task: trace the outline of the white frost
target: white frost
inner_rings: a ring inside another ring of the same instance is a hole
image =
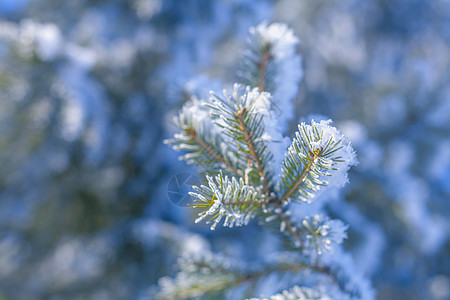
[[[299,86],[300,81],[303,75],[301,64],[301,56],[296,53],[296,48],[299,42],[294,35],[292,30],[286,24],[276,23],[269,25],[265,22],[256,27],[250,28],[252,39],[264,45],[271,44],[270,53],[273,63],[272,71],[269,65],[269,70],[273,72],[274,89],[270,91],[273,95],[273,103],[277,111],[279,111],[278,121],[282,130],[286,131],[288,122],[294,115],[295,110],[292,102],[298,94]]]

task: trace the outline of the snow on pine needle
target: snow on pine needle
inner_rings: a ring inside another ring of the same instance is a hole
[[[179,114],[174,118],[173,123],[180,131],[175,134],[174,138],[163,141],[170,145],[176,150],[186,152],[179,158],[190,164],[207,167],[211,170],[226,170],[237,174],[242,173],[235,166],[232,159],[229,155],[231,153],[228,148],[218,128],[211,120],[210,111],[204,102],[194,97],[190,101],[185,104]]]
[[[340,131],[331,125],[331,120],[316,122],[312,120],[311,125],[301,123],[283,162],[281,180],[278,189],[282,202],[287,202],[294,199],[303,201],[309,203],[321,193],[327,187],[341,187],[348,182],[347,172],[351,165],[357,165],[356,155],[349,140],[339,132]]]
[[[247,84],[253,87],[258,87],[259,91],[263,91],[270,92],[273,96],[273,101],[271,101],[272,109],[278,112],[278,120],[283,132],[287,130],[288,121],[292,119],[295,110],[292,102],[298,94],[299,86],[303,73],[301,63],[301,56],[296,52],[296,48],[299,43],[298,39],[290,28],[285,24],[280,23],[268,24],[264,22],[259,25],[250,29],[250,35],[248,43],[248,49],[244,54],[244,71],[241,76]]]
[[[300,287],[296,285],[291,288],[291,289],[283,291],[270,297],[254,298],[249,299],[251,300],[331,300],[334,298],[331,298],[327,295],[324,292],[304,287]]]
[[[340,299],[353,299],[354,291],[364,291],[356,284],[350,291],[346,289],[347,276],[340,277],[342,267],[337,268],[323,260],[338,253],[346,236],[347,225],[338,220],[331,220],[313,204],[306,207],[307,214],[297,216],[289,203],[294,200],[310,203],[328,189],[341,187],[348,181],[347,172],[351,166],[357,164],[356,156],[349,140],[330,124],[332,120],[300,124],[291,145],[288,137],[283,136],[283,129],[294,113],[292,101],[296,94],[301,76],[300,56],[294,52],[298,41],[286,25],[278,24],[268,25],[264,23],[251,30],[250,49],[245,58],[246,70],[242,73],[245,85],[235,83],[232,92],[223,91],[223,96],[212,92],[210,98],[202,101],[194,100],[185,106],[176,120],[176,124],[180,131],[173,139],[168,141],[174,148],[186,152],[181,158],[205,168],[206,184],[193,187],[194,191],[189,193],[193,200],[191,206],[200,210],[196,223],[206,220],[213,230],[222,222],[225,227],[244,226],[256,217],[264,227],[274,228],[288,243],[283,244],[284,250],[301,256],[306,260],[297,265],[275,267],[262,264],[263,268],[243,276],[232,274],[214,266],[204,274],[195,269],[193,274],[186,276],[182,270],[173,281],[168,280],[163,287],[169,294],[187,298],[219,292],[224,293],[251,280],[260,283],[277,273],[300,273],[304,271],[318,280],[301,287],[295,287],[269,299],[293,299],[312,296],[327,300],[327,295],[333,295]],[[333,292],[322,293],[322,280],[325,276],[330,280],[323,286]]]
[[[341,220],[330,220],[327,218],[320,215],[315,215],[311,217],[306,217],[302,222],[303,228],[306,233],[306,239],[305,248],[308,248],[320,255],[324,252],[333,252],[333,245],[337,245],[342,243],[345,238],[347,238],[347,227]]]
[[[251,186],[245,184],[242,178],[237,179],[233,176],[230,180],[228,176],[224,177],[221,173],[214,177],[210,176],[206,176],[209,185],[193,186],[194,192],[190,192],[190,195],[195,198],[194,203],[191,205],[195,208],[201,208],[206,210],[199,213],[199,217],[194,221],[197,223],[210,216],[210,218],[207,223],[213,222],[211,229],[214,230],[218,223],[225,217],[223,225],[229,227],[247,225],[252,218],[254,218],[260,207],[261,203],[259,199],[259,194],[257,190]]]
[[[245,170],[245,182],[254,184],[256,186],[263,185],[266,192],[273,183],[273,179],[274,175],[271,161],[273,156],[268,146],[268,135],[265,129],[264,119],[270,114],[270,107],[269,102],[270,94],[263,92],[259,92],[256,88],[252,89],[249,86],[245,87],[239,84],[235,84],[234,89],[231,96],[224,90],[224,98],[213,93],[211,101],[207,104],[211,110],[211,114],[214,119],[214,123],[221,128],[228,148],[236,165],[240,166],[240,170]]]

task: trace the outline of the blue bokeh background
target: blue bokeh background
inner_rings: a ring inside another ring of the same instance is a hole
[[[361,164],[350,172],[350,183],[339,197],[347,200],[330,204],[330,213],[344,220],[350,227],[345,247],[355,258],[357,264],[372,281],[380,299],[450,299],[449,221],[450,215],[450,1],[444,0],[296,1],[217,0],[90,0],[68,1],[46,0],[0,0],[0,299],[138,299],[151,297],[160,277],[174,274],[173,266],[183,245],[177,244],[176,238],[194,232],[209,240],[212,246],[245,258],[254,255],[248,250],[268,237],[255,224],[243,229],[209,231],[207,226],[193,224],[192,211],[169,200],[170,180],[181,174],[196,174],[196,170],[185,165],[163,141],[174,133],[169,121],[191,94],[236,81],[249,28],[267,20],[287,23],[301,40],[299,51],[303,58],[304,77],[296,103],[296,122],[310,114],[327,115],[352,141]]]

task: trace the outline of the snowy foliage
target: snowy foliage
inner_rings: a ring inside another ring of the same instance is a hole
[[[283,162],[283,171],[279,188],[282,197],[282,201],[288,201],[293,197],[306,202],[311,202],[313,198],[317,197],[324,189],[323,187],[341,187],[347,183],[347,172],[351,166],[356,164],[356,155],[349,141],[334,127],[330,126],[331,120],[316,123],[313,119],[311,125],[303,123],[298,126],[298,131],[295,133],[296,137],[288,150],[288,154]]]
[[[209,208],[205,211],[201,212],[195,222],[197,223],[210,216],[212,217],[208,222],[214,221],[211,227],[213,231],[224,216],[225,218],[223,225],[229,227],[247,225],[252,218],[254,218],[260,201],[257,197],[259,196],[256,190],[251,186],[246,185],[241,177],[238,181],[234,176],[230,179],[226,176],[224,177],[221,173],[214,178],[207,176],[208,186],[203,185],[199,187],[195,186],[193,188],[198,192],[189,192],[194,198],[193,208]]]
[[[279,294],[274,295],[268,298],[264,297],[265,298],[251,298],[251,300],[314,300],[329,300],[333,299],[315,290],[303,287],[295,286],[290,289],[291,290],[286,290]]]
[[[273,171],[278,160],[273,158],[281,149],[273,145],[275,135],[282,141],[284,136],[279,132],[281,120],[274,118],[274,106],[270,103],[279,100],[264,90],[268,86],[279,87],[275,79],[266,76],[265,62],[258,65],[258,87],[235,85],[230,95],[225,89],[223,98],[214,94],[202,103],[194,98],[183,107],[175,123],[181,133],[177,133],[168,143],[173,145],[174,149],[188,152],[180,158],[202,165],[207,174],[215,174],[218,163],[223,167],[216,176],[206,175],[207,185],[193,186],[195,192],[189,192],[193,199],[192,207],[202,209],[195,221],[197,223],[207,218],[213,231],[223,218],[225,227],[248,225],[251,219],[258,218],[261,224],[278,227],[282,238],[293,243],[294,247],[287,246],[290,252],[299,254],[300,268],[276,268],[263,264],[260,271],[243,275],[213,263],[195,263],[207,266],[199,269],[184,265],[174,279],[165,279],[160,282],[161,290],[159,298],[186,298],[220,292],[225,293],[250,280],[259,281],[265,277],[283,270],[288,273],[300,274],[307,270],[314,273],[309,285],[314,286],[312,292],[321,295],[321,288],[331,289],[333,298],[372,299],[356,286],[348,290],[345,276],[341,277],[333,264],[328,264],[317,258],[325,252],[330,255],[346,236],[346,227],[340,220],[332,220],[318,215],[308,216],[300,222],[291,213],[288,206],[292,198],[303,200],[308,203],[325,189],[320,187],[341,187],[348,181],[347,172],[351,166],[356,164],[356,155],[349,141],[331,124],[331,120],[299,125],[294,139],[282,164],[282,175]],[[296,40],[286,26],[278,24],[267,28],[263,25],[257,27],[259,38],[264,39],[259,49],[263,56],[269,43],[276,41],[272,46],[275,53],[283,53],[285,44],[294,58],[294,68],[297,59],[291,46]],[[272,67],[286,67],[290,61],[272,61]],[[318,280],[321,276],[329,277],[329,288]],[[211,162],[201,160],[202,156],[211,158]],[[333,285],[333,280],[342,281],[338,286]],[[294,286],[293,293],[303,291]],[[257,291],[253,288],[248,291],[252,295]],[[228,173],[232,177],[224,176],[222,172]],[[250,72],[248,82],[252,80]],[[225,143],[224,147],[217,146]]]
[[[325,251],[331,252],[333,244],[341,244],[347,236],[346,232],[347,228],[340,220],[323,220],[324,218],[318,215],[310,217],[306,217],[302,222],[304,229],[308,232],[307,237],[307,243],[316,248],[317,253],[321,254]]]
[[[292,119],[294,115],[294,110],[293,101],[297,96],[302,75],[301,58],[295,49],[299,42],[292,30],[285,24],[280,23],[268,24],[266,22],[250,29],[249,50],[244,53],[245,61],[244,59],[245,68],[242,78],[246,83],[263,91],[270,92],[275,100],[271,102],[272,108],[278,117],[281,129],[286,132],[288,121]]]

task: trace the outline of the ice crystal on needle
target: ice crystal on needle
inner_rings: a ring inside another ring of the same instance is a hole
[[[206,210],[200,213],[198,218],[194,221],[197,223],[209,216],[212,218],[207,222],[214,222],[210,229],[214,230],[218,223],[225,217],[223,225],[229,227],[247,225],[250,220],[254,217],[260,203],[258,199],[258,192],[251,186],[245,185],[243,178],[237,179],[233,176],[230,180],[227,176],[224,177],[221,173],[214,177],[207,176],[208,186],[203,185],[199,187],[195,186],[193,187],[196,192],[190,192],[190,195],[195,198],[193,207],[198,208],[206,208]]]

